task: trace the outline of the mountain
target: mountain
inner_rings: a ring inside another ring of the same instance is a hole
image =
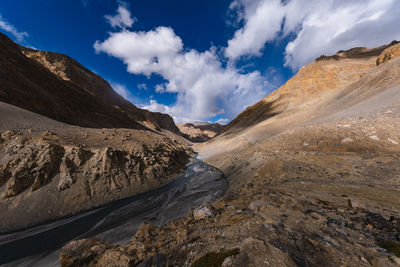
[[[343,152],[366,153],[381,153],[398,151],[400,141],[396,128],[399,123],[398,116],[400,101],[400,44],[395,41],[390,44],[370,49],[361,47],[339,52],[332,56],[323,56],[301,68],[296,75],[275,91],[241,113],[214,138],[207,142],[196,146],[201,156],[231,177],[231,186],[240,188],[245,181],[242,177],[247,171],[246,163],[249,151],[257,150],[280,153],[303,151],[321,153],[338,153]],[[257,170],[263,166],[254,167],[250,170]],[[344,155],[336,155],[342,159]]]
[[[116,200],[124,198],[159,187],[177,178],[185,169],[186,163],[194,154],[189,146],[160,133],[133,129],[109,129],[85,128],[62,123],[0,101],[0,217],[0,233],[9,232],[66,216],[103,205]]]
[[[225,127],[223,133],[229,134],[252,126],[260,122],[277,116],[281,117],[285,114],[291,114],[303,109],[313,101],[315,101],[332,91],[336,91],[341,88],[343,88],[358,80],[368,72],[371,68],[376,66],[377,57],[387,48],[396,43],[396,41],[390,45],[369,49],[361,47],[355,48],[345,51],[340,51],[336,54],[332,56],[321,56],[315,61],[301,68],[295,76],[278,89],[254,105],[248,108],[237,116],[232,122]]]
[[[184,217],[156,227],[152,216],[136,230],[127,222],[123,227],[133,236],[127,244],[111,243],[96,236],[73,241],[61,248],[60,261],[61,266],[106,266],[110,265],[131,266],[390,266],[399,265],[400,231],[400,43],[393,43],[373,49],[359,47],[322,57],[300,69],[296,75],[275,91],[244,111],[209,141],[193,145],[200,159],[222,171],[229,184],[226,194],[210,204],[204,203]],[[0,201],[1,231],[6,232],[52,220],[158,187],[173,180],[185,169],[187,161],[194,153],[188,144],[171,138],[163,132],[149,129],[164,129],[155,118],[127,103],[124,109],[108,111],[101,92],[115,93],[101,86],[90,87],[97,79],[86,81],[80,67],[72,67],[63,60],[49,59],[45,52],[38,52],[3,42],[1,49],[9,51],[1,57],[2,97],[46,112],[52,102],[60,104],[46,116],[65,116],[65,120],[75,121],[69,125],[0,101]],[[183,126],[194,136],[205,133],[198,124]],[[105,129],[113,125],[125,125],[132,120],[131,129]],[[201,191],[200,180],[192,179],[195,187],[193,198]],[[172,189],[171,194],[179,199],[184,192]],[[11,233],[2,236],[3,240],[19,237]],[[125,101],[116,95],[119,100],[112,100],[121,107]],[[36,232],[29,228],[25,233],[35,236]],[[77,111],[69,110],[76,100]],[[30,102],[23,98],[24,94],[36,101]],[[78,72],[76,79],[69,67]],[[79,127],[92,123],[94,128]],[[86,108],[93,114],[85,117]],[[200,168],[201,175],[209,175]]]
[[[219,137],[210,142],[213,146],[239,138],[240,142],[233,141],[229,148],[233,149],[243,144],[243,136],[254,141],[269,138],[297,125],[320,118],[339,110],[348,108],[351,103],[344,103],[345,99],[352,102],[360,102],[380,92],[377,88],[381,88],[383,81],[389,86],[395,83],[396,68],[390,70],[390,73],[382,73],[383,66],[377,66],[378,57],[392,47],[397,47],[397,41],[391,44],[372,49],[362,48],[355,48],[345,51],[340,51],[332,56],[322,56],[315,61],[301,68],[296,75],[279,88],[263,99],[241,113],[219,133]],[[376,73],[380,73],[382,81],[377,81]],[[350,94],[349,90],[359,91],[360,95],[355,92]],[[366,82],[365,86],[361,86],[362,82]],[[367,85],[370,89],[366,90]]]
[[[13,231],[70,215],[157,188],[176,179],[185,169],[188,161],[194,154],[169,115],[139,109],[118,95],[104,79],[86,69],[70,57],[56,53],[39,51],[17,45],[4,35],[0,34],[0,218],[0,233]]]
[[[56,53],[40,51],[23,47],[16,44],[6,36],[0,33],[0,101],[5,102],[59,121],[84,127],[101,128],[110,128],[153,129],[158,131],[165,130],[180,134],[171,117],[165,114],[150,112],[136,107],[115,92],[108,82],[84,67],[76,61],[68,56]]]
[[[106,265],[116,261],[123,262],[124,266],[143,264],[164,266],[166,262],[175,266],[370,266],[399,266],[400,196],[400,45],[394,42],[389,45],[371,49],[357,48],[339,52],[332,56],[323,56],[300,69],[296,75],[281,87],[240,114],[215,137],[209,141],[193,145],[203,160],[223,171],[229,182],[228,192],[218,200],[193,211],[186,217],[159,228],[150,224],[143,224],[129,243],[121,245],[111,244],[98,239],[84,239],[72,242],[62,248],[59,260],[63,266],[72,266],[76,263],[90,261],[90,264]]]
[[[202,142],[210,140],[224,128],[224,125],[221,125],[217,123],[195,122],[193,123],[188,123],[178,124],[177,126],[187,139],[194,142]]]

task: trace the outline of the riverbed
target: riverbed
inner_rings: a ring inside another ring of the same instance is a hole
[[[192,158],[188,164],[185,172],[177,179],[172,182],[154,190],[139,194],[129,198],[117,201],[93,210],[21,231],[0,236],[0,264],[7,266],[59,266],[59,253],[61,247],[72,240],[90,237],[98,237],[112,244],[127,243],[134,235],[142,222],[150,223],[158,227],[162,226],[186,215],[195,208],[219,198],[226,192],[228,184],[222,172],[196,158]]]

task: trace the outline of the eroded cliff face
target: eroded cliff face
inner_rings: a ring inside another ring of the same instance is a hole
[[[0,199],[1,228],[2,232],[16,229],[98,206],[119,199],[156,188],[174,179],[184,170],[186,162],[194,154],[189,147],[162,135],[132,130],[118,130],[74,129],[79,133],[74,133],[68,129],[64,130],[72,132],[59,134],[47,131],[18,133],[13,131],[6,131],[1,134],[0,145]]]
[[[400,57],[400,43],[394,41],[392,44],[394,44],[393,45],[384,50],[381,55],[377,58],[376,63],[378,65],[395,58]]]
[[[207,141],[211,139],[219,133],[224,127],[224,125],[221,125],[217,123],[205,123],[201,122],[203,123],[188,123],[178,124],[177,126],[187,139],[194,142],[203,142]]]

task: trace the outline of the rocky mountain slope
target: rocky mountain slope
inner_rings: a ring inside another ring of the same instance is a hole
[[[387,48],[392,45],[372,49],[362,48],[355,48],[345,51],[340,51],[336,54],[332,56],[321,56],[315,61],[301,68],[295,76],[278,89],[254,105],[248,108],[240,114],[229,124],[225,127],[223,132],[227,135],[231,133],[235,134],[242,129],[248,130],[252,126],[260,122],[268,119],[285,117],[314,105],[314,102],[319,100],[327,94],[335,92],[339,89],[343,88],[358,80],[368,72],[371,68],[376,66],[377,57]]]
[[[61,123],[5,103],[0,102],[0,217],[0,232],[7,232],[93,208],[110,202],[156,188],[173,180],[185,169],[185,164],[194,153],[188,146],[161,134],[146,130],[120,129],[104,129],[84,128]]]
[[[195,142],[203,142],[207,141],[211,139],[221,131],[224,127],[224,125],[219,125],[221,124],[216,123],[196,122],[198,123],[188,123],[178,124],[177,126],[187,139],[192,141]]]
[[[267,97],[243,112],[216,137],[209,141],[195,146],[204,160],[222,170],[228,178],[230,186],[226,195],[213,204],[194,211],[186,217],[160,229],[147,224],[141,227],[129,244],[114,246],[99,240],[86,239],[73,242],[63,248],[60,258],[62,266],[72,266],[78,262],[85,262],[90,266],[104,266],[116,260],[123,266],[171,265],[186,266],[398,266],[400,262],[400,169],[400,65],[399,48],[396,43],[374,49],[358,48],[339,52],[332,56],[324,56],[302,68],[291,80]]]
[[[166,130],[180,134],[171,117],[165,114],[151,112],[137,108],[117,94],[105,80],[90,71],[71,58],[61,54],[30,49],[17,45],[6,36],[0,33],[0,101],[5,102],[65,123],[86,127],[101,128],[121,128],[144,129],[148,127],[159,131]]]

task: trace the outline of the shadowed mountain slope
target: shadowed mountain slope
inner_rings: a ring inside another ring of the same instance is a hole
[[[254,105],[249,107],[235,118],[231,123],[227,125],[219,135],[234,135],[242,131],[245,131],[261,122],[271,119],[280,119],[291,115],[295,115],[298,111],[312,108],[318,102],[329,94],[350,85],[359,80],[377,65],[377,58],[385,50],[390,47],[396,46],[397,42],[395,41],[389,45],[385,45],[377,48],[369,49],[361,47],[339,52],[332,56],[321,56],[315,61],[301,68],[296,75],[279,88],[263,99]],[[300,121],[289,122],[292,124]],[[307,116],[306,121],[311,117]],[[281,124],[284,121],[280,120]]]
[[[62,122],[86,127],[101,128],[121,128],[144,129],[151,128],[157,130],[163,129],[180,134],[171,117],[165,114],[151,112],[138,108],[118,95],[104,79],[85,68],[72,58],[58,53],[46,52],[25,48],[16,44],[4,35],[0,33],[0,101],[8,103]]]

